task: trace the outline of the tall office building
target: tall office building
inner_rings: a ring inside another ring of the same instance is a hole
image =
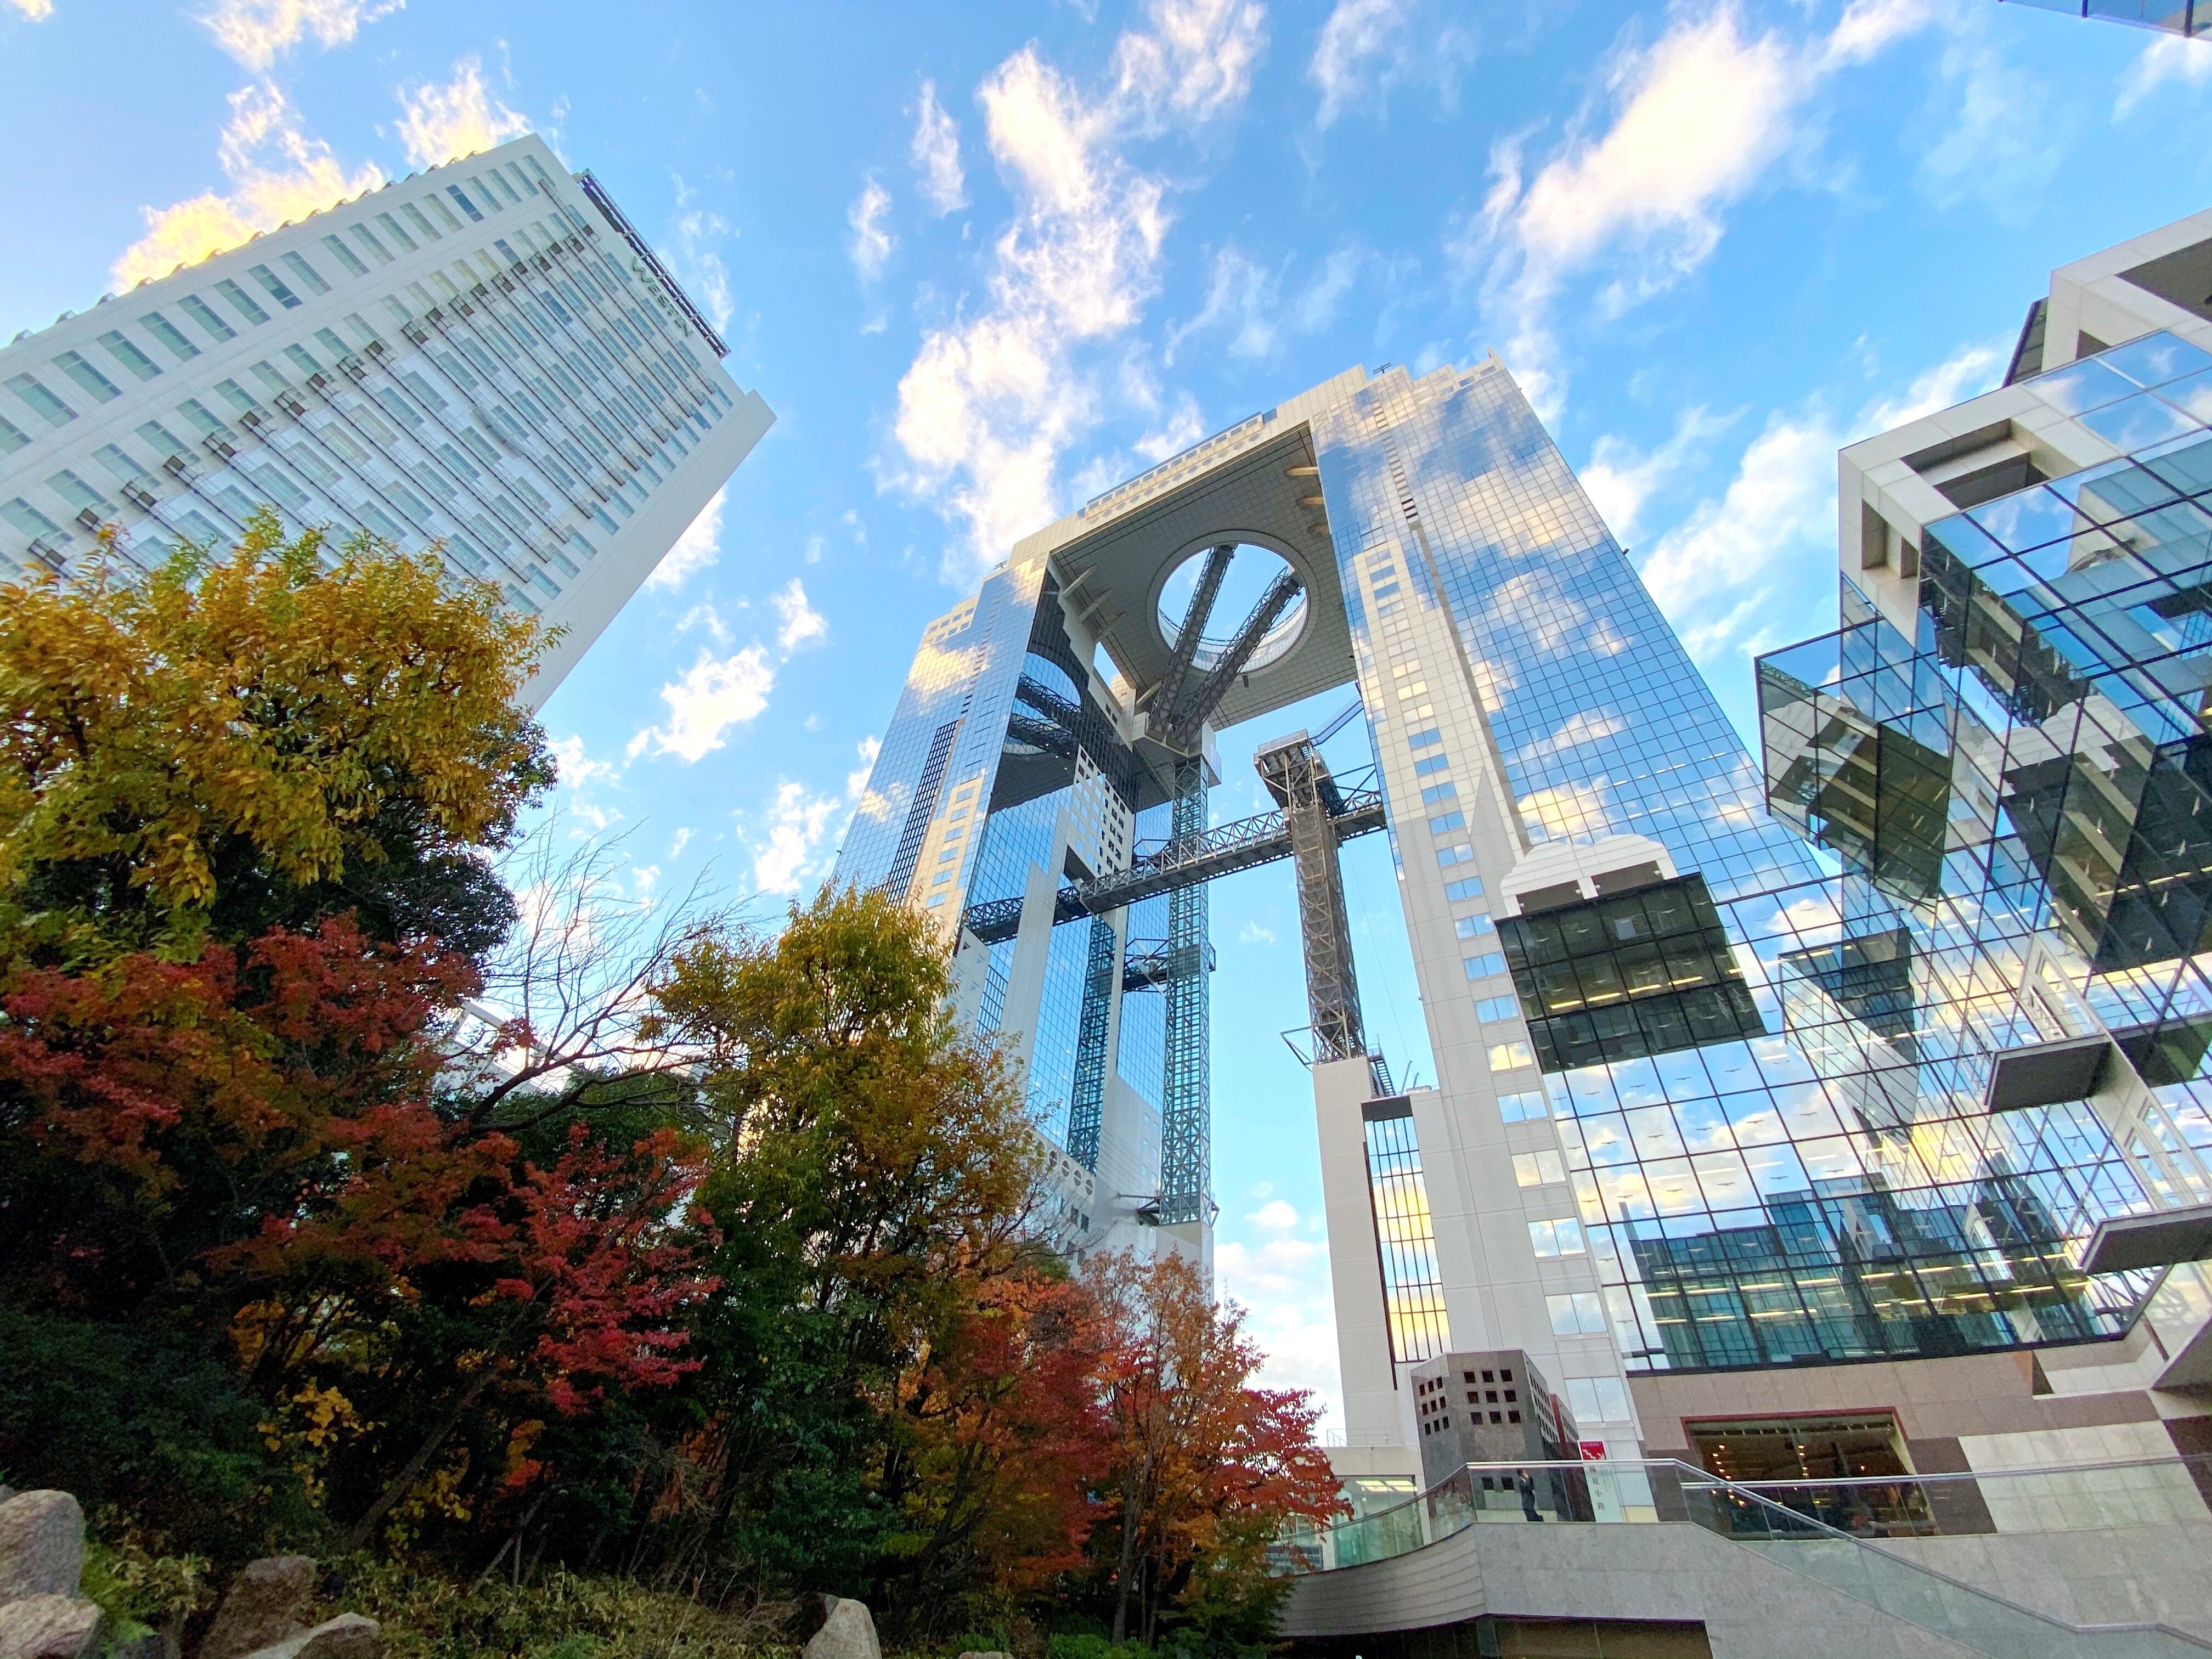
[[[1843,631],[1761,663],[1764,765],[1732,726],[1503,366],[1348,374],[1209,438],[1021,543],[975,597],[930,625],[840,863],[839,878],[905,895],[955,945],[965,1017],[1012,1039],[1054,1160],[1061,1234],[1079,1251],[1164,1225],[1204,1250],[1210,1165],[1204,884],[1212,875],[1281,859],[1299,893],[1311,1058],[1348,1436],[1340,1472],[1382,1497],[1476,1455],[1675,1454],[1746,1478],[1820,1463],[1875,1475],[2008,1461],[2212,1450],[2212,1419],[2173,1391],[2212,1381],[2191,1341],[2212,1299],[2186,1256],[2212,1202],[2212,992],[2192,963],[2212,909],[2212,776],[2203,765],[2212,520],[2190,499],[2212,484],[2212,215],[2061,271],[2031,316],[2007,387],[1844,452]],[[1438,1082],[1401,1091],[1364,1036],[1335,848],[1387,823]],[[1375,768],[1334,775],[1320,734],[1291,733],[1257,754],[1276,811],[1212,824],[1213,731],[1341,684],[1356,687]]]
[[[365,528],[410,553],[436,546],[452,568],[496,584],[509,605],[565,629],[529,690],[542,702],[760,439],[774,414],[723,368],[724,343],[589,173],[571,175],[533,135],[401,180],[100,303],[0,348],[0,575],[76,569],[104,524],[118,526],[121,556],[149,566],[178,542],[228,544],[257,507],[274,507],[289,530],[319,525]]]

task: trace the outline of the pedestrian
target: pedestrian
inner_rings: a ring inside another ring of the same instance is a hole
[[[1536,1510],[1535,1485],[1529,1473],[1524,1468],[1518,1472],[1516,1486],[1520,1496],[1524,1519],[1528,1522],[1541,1522],[1546,1518]]]

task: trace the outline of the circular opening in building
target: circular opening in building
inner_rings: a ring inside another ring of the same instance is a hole
[[[1237,544],[1203,628],[1193,663],[1201,671],[1218,665],[1248,619],[1280,576],[1291,568],[1287,561],[1272,550],[1249,544]],[[1183,622],[1206,565],[1208,550],[1202,547],[1188,556],[1170,573],[1161,590],[1156,620],[1162,637],[1170,650],[1178,647]],[[1302,589],[1266,633],[1247,664],[1246,672],[1262,668],[1284,658],[1297,642],[1308,615],[1308,597]]]

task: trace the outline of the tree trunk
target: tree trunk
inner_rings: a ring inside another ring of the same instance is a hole
[[[348,1554],[362,1549],[381,1520],[422,1475],[428,1464],[491,1381],[494,1369],[489,1363],[480,1369],[463,1394],[375,1502],[345,1536],[344,1549]]]
[[[1117,1647],[1126,1639],[1132,1582],[1137,1562],[1137,1541],[1142,1513],[1141,1505],[1125,1487],[1121,1516],[1122,1530],[1116,1580],[1116,1598],[1111,1639]]]

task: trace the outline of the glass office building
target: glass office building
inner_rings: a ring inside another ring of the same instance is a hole
[[[77,570],[107,525],[125,564],[149,568],[179,543],[228,545],[258,507],[276,511],[289,531],[322,525],[364,529],[410,553],[434,547],[454,571],[497,585],[510,605],[565,629],[530,690],[541,702],[750,452],[774,418],[765,404],[730,379],[721,341],[590,173],[569,174],[540,138],[528,137],[397,182],[116,296],[0,348],[0,576]]]
[[[2114,1338],[2128,1329],[2155,1275],[2085,1271],[2081,1247],[2100,1222],[2210,1197],[2197,1069],[2212,1042],[2212,993],[2185,963],[2212,921],[2212,854],[2201,744],[2203,548],[2205,353],[2166,334],[2033,377],[2005,393],[2137,457],[2062,478],[2044,447],[1973,431],[1917,456],[1967,508],[1914,535],[1911,629],[1847,580],[1843,630],[1760,664],[1763,764],[1732,726],[1504,366],[1350,374],[1217,435],[1024,542],[980,592],[929,628],[838,871],[934,914],[957,954],[964,1014],[1019,1052],[1039,1132],[1088,1183],[1061,1201],[1078,1248],[1173,1212],[1179,1116],[1193,1101],[1189,1033],[1204,1026],[1158,959],[1189,944],[1169,878],[1236,844],[1290,856],[1280,823],[1177,822],[1192,737],[1158,711],[1178,694],[1163,584],[1217,543],[1265,547],[1289,563],[1300,592],[1255,659],[1219,726],[1341,684],[1357,687],[1375,772],[1327,809],[1340,834],[1358,833],[1363,788],[1387,817],[1437,1083],[1401,1091],[1366,1052],[1315,1043],[1313,1075],[1351,1445],[1413,1445],[1404,1377],[1443,1352],[1517,1350],[1557,1387],[1553,1409],[1584,1442],[1635,1443],[1638,1378],[1971,1355]],[[1305,911],[1310,990],[1325,927]]]

